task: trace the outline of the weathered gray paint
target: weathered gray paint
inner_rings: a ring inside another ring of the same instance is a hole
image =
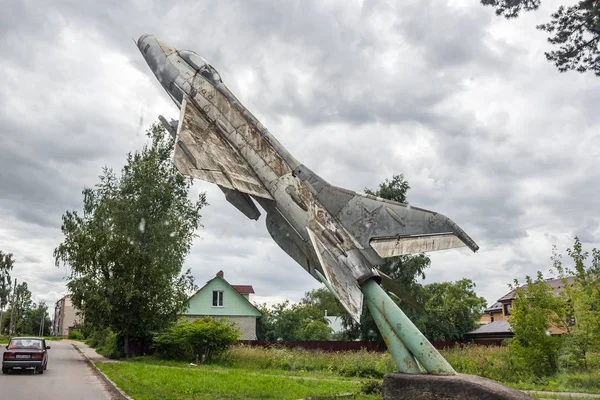
[[[228,201],[253,220],[260,214],[251,205],[250,195],[267,213],[267,229],[281,248],[319,281],[325,276],[328,286],[335,292],[351,315],[358,321],[362,308],[362,295],[359,285],[372,278],[381,281],[376,267],[383,257],[466,246],[475,251],[479,248],[464,231],[448,218],[438,213],[332,186],[294,158],[234,96],[209,64],[203,61],[196,65],[190,64],[190,52],[181,52],[149,35],[142,35],[138,41],[138,46],[156,77],[181,111],[175,151],[175,162],[181,173],[214,183],[229,190]],[[241,193],[233,197],[231,190]]]

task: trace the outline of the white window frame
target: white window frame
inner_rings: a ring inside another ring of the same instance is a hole
[[[222,308],[223,307],[224,299],[224,291],[220,290],[213,290],[212,301],[212,307],[218,308]],[[217,306],[216,304],[215,306],[215,293],[217,294],[216,301]]]

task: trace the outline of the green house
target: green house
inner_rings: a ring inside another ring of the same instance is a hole
[[[232,285],[225,280],[223,271],[219,271],[214,278],[210,280],[202,287],[190,297],[187,311],[182,314],[190,320],[206,316],[210,316],[218,319],[222,318],[226,318],[238,326],[241,332],[240,340],[256,340],[256,319],[262,315],[259,311],[250,301],[250,296],[254,291],[251,285]]]

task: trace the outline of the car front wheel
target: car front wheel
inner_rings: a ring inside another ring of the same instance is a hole
[[[4,374],[8,374],[9,372],[9,368],[2,368],[3,375]]]

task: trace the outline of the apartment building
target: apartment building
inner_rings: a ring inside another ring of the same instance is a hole
[[[77,324],[82,322],[82,317],[78,315],[78,311],[72,304],[70,295],[66,295],[57,301],[55,305],[54,316],[52,330],[54,336],[68,336],[70,328],[71,328]]]

